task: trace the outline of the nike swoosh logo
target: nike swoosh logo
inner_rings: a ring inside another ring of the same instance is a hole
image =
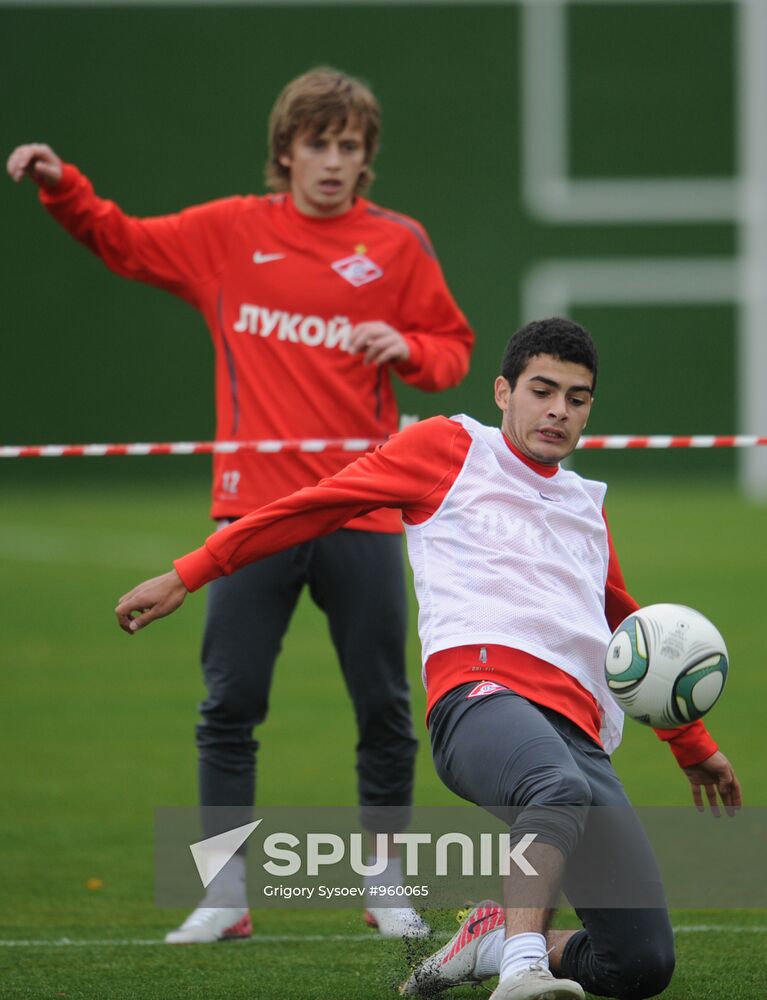
[[[269,254],[256,251],[253,255],[253,262],[256,264],[262,264],[282,259],[287,255],[279,253],[273,253]]]
[[[467,930],[469,935],[473,934],[476,927],[485,921],[491,918],[495,914],[489,913],[484,915],[484,916],[473,921],[468,925]]]
[[[539,496],[543,499],[552,502],[560,502],[559,498],[555,498],[547,495],[539,491]]]

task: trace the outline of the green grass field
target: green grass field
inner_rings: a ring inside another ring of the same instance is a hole
[[[152,823],[154,807],[195,803],[194,721],[202,690],[196,662],[204,599],[194,595],[177,615],[132,638],[118,631],[111,612],[118,597],[143,578],[166,570],[171,558],[195,546],[208,531],[205,473],[177,482],[121,479],[84,460],[82,474],[43,478],[20,463],[3,471],[0,529],[2,608],[2,770],[3,860],[0,941],[0,997],[39,998],[387,998],[407,970],[404,948],[364,931],[358,910],[255,912],[255,939],[248,943],[174,950],[159,943],[183,913],[155,908],[152,887]],[[613,531],[631,589],[642,603],[667,600],[693,605],[714,618],[729,642],[732,670],[727,690],[709,726],[734,763],[750,805],[767,805],[763,717],[767,686],[763,663],[761,606],[767,510],[743,502],[724,482],[619,482],[610,490],[609,507]],[[286,643],[275,686],[271,717],[261,732],[259,802],[270,805],[354,804],[353,724],[321,615],[304,600]],[[767,913],[743,910],[674,912],[680,964],[667,1000],[753,1000],[767,995]],[[690,798],[685,779],[651,732],[631,723],[615,763],[636,803],[683,804]],[[418,766],[417,803],[448,804],[455,801],[434,775],[424,738]],[[416,716],[424,709],[414,626],[410,654]],[[448,934],[455,916],[431,913],[436,931]],[[101,889],[87,889],[87,879],[101,879]],[[566,926],[573,916],[563,912],[557,919]]]

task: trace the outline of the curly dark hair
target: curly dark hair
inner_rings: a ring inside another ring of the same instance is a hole
[[[590,334],[586,329],[574,322],[560,317],[554,317],[528,323],[513,334],[506,345],[501,362],[501,375],[506,378],[513,391],[519,377],[531,358],[540,355],[549,355],[560,360],[581,364],[592,373],[592,393],[596,386],[598,366],[598,353]]]

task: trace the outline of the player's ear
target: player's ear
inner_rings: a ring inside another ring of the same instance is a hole
[[[505,413],[509,405],[509,400],[511,393],[511,388],[507,379],[503,376],[498,376],[495,381],[494,386],[494,396],[496,404],[500,410]]]
[[[280,152],[276,150],[277,154],[277,159],[280,165],[288,170],[292,168],[293,158],[293,151],[295,139],[294,135],[289,142],[282,141],[279,145],[283,145],[283,151]]]

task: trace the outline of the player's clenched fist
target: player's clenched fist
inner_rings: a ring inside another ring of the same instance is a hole
[[[175,569],[167,573],[143,582],[120,599],[115,611],[120,628],[130,634],[144,627],[153,621],[173,613],[183,602],[188,592]]]
[[[48,145],[40,143],[29,143],[18,146],[11,154],[7,162],[7,170],[9,175],[14,181],[19,182],[27,175],[37,184],[49,188],[53,188],[57,186],[61,178],[62,172],[62,161],[58,156]]]

